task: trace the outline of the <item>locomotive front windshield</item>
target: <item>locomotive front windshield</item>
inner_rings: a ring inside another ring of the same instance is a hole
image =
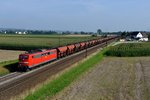
[[[22,55],[18,58],[21,60],[26,59],[28,59],[28,56],[26,55]]]

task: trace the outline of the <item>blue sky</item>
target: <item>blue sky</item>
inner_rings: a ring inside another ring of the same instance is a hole
[[[132,31],[137,30],[135,31],[141,30],[150,31],[150,0],[0,0],[0,27],[3,28],[14,28],[29,29],[50,30],[58,30],[67,31],[65,30],[74,31],[91,31],[96,32],[96,30],[100,28],[103,31],[111,32],[112,31]]]

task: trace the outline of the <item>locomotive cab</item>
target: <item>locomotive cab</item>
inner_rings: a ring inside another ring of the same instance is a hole
[[[27,61],[28,61],[29,56],[27,55],[20,55],[19,57],[19,61],[24,61],[22,62]]]
[[[29,55],[25,54],[21,54],[20,56],[19,54],[19,66],[18,64],[19,69],[24,70],[30,69],[29,68]]]

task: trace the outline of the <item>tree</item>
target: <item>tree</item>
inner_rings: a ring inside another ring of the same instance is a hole
[[[148,38],[150,41],[150,33],[148,33]]]
[[[99,29],[97,30],[97,34],[102,35],[102,31],[103,30]]]
[[[121,34],[121,38],[126,38],[127,34],[127,32],[123,31],[125,32],[120,32]]]

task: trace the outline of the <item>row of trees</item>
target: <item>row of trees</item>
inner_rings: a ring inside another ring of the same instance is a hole
[[[101,28],[100,30],[99,28],[96,33],[92,32],[85,32],[83,31],[79,32],[65,31],[47,31],[33,30],[17,30],[13,29],[15,30],[11,29],[13,30],[0,30],[0,34],[16,34],[16,32],[23,32],[21,33],[25,32],[27,34],[34,34],[32,35],[36,34],[34,35],[39,34],[45,35],[43,34],[47,35],[60,34],[66,35],[69,34],[79,34],[86,35],[86,34],[95,36],[99,35],[103,36],[112,35],[121,35],[121,36],[123,39],[126,35],[127,34],[130,32],[120,32],[122,31],[118,32],[102,32]]]
[[[20,33],[31,34],[59,34],[57,32],[53,31],[40,31],[34,30],[36,31],[28,30],[2,30],[1,32],[0,30],[0,34],[16,34]]]
[[[47,35],[58,34],[65,34],[63,35],[67,34],[65,35],[70,34],[84,34],[82,35],[87,34],[96,34],[93,32],[83,32],[85,31],[78,32],[64,31],[47,31],[33,30],[19,30],[13,29],[15,30],[11,29],[12,30],[7,29],[9,30],[0,30],[0,34],[16,34],[20,33],[33,34],[43,34]]]

